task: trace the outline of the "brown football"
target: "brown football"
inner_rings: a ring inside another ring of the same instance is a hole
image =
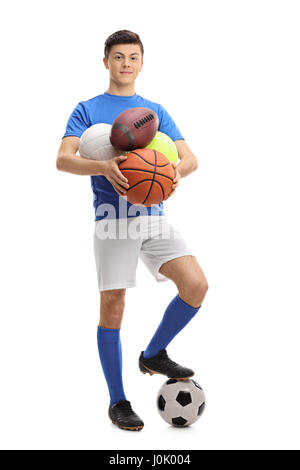
[[[147,146],[154,137],[158,129],[159,124],[157,114],[151,109],[140,107],[131,108],[119,114],[112,124],[110,138],[111,144],[119,150],[129,151]]]

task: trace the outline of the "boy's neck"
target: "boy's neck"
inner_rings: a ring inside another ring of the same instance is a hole
[[[131,96],[135,94],[135,92],[134,85],[123,86],[121,87],[114,83],[110,83],[109,87],[106,91],[106,93],[122,96]]]

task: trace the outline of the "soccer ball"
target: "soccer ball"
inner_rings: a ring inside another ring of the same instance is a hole
[[[197,382],[191,379],[185,380],[170,379],[164,383],[158,392],[157,399],[157,405],[159,414],[166,422],[174,426],[187,426],[192,424],[199,419],[205,408],[205,396],[203,390]]]

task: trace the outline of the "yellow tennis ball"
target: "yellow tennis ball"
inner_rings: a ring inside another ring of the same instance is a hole
[[[174,142],[169,136],[164,133],[157,131],[157,132],[152,140],[145,148],[148,148],[156,150],[164,154],[168,159],[171,163],[176,163],[178,159],[178,153],[177,148]]]

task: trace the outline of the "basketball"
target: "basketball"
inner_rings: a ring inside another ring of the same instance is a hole
[[[127,154],[127,159],[119,164],[119,168],[122,173],[128,180],[129,188],[128,187],[126,196],[121,196],[128,200],[131,204],[150,206],[154,204],[158,204],[168,197],[172,189],[175,172],[173,167],[165,155],[158,151],[153,149],[149,149],[141,148]]]
[[[110,141],[113,146],[120,150],[129,151],[145,147],[154,137],[158,129],[158,118],[155,112],[149,108],[137,107],[126,110],[118,115],[114,121],[111,128]]]
[[[154,137],[151,141],[146,147],[146,148],[150,148],[156,150],[157,150],[165,155],[171,163],[176,163],[178,159],[178,153],[177,148],[174,142],[169,136],[164,133],[157,131],[157,132]]]
[[[99,123],[94,125],[93,125],[84,131],[81,137],[79,145],[79,153],[82,157],[95,160],[108,160],[112,158],[120,155],[120,151],[119,151],[113,147],[110,141],[111,124]]]

